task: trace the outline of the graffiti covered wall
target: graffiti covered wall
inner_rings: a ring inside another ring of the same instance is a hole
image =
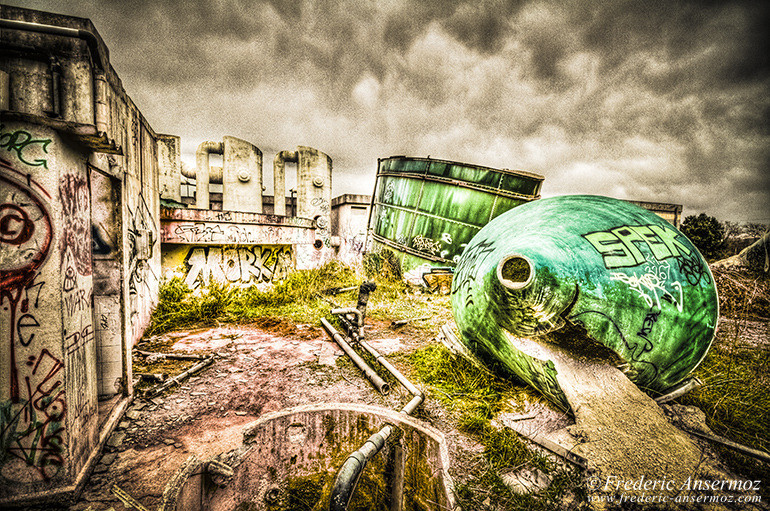
[[[165,250],[163,256],[163,267],[168,269],[167,275],[180,275],[189,287],[194,289],[205,285],[212,279],[218,282],[242,286],[265,283],[283,279],[294,266],[292,248],[288,245],[255,245],[238,247],[232,246],[178,246]]]
[[[0,129],[0,285],[0,334],[2,338],[0,378],[0,479],[4,488],[49,488],[78,467],[76,462],[94,443],[96,396],[92,391],[95,384],[94,350],[91,299],[93,290],[91,275],[90,199],[84,160],[61,143],[53,130],[21,124],[5,124]]]

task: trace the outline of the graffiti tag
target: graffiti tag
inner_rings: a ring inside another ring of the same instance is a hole
[[[51,143],[51,139],[36,139],[29,132],[22,130],[12,131],[3,131],[6,126],[0,125],[0,147],[16,153],[17,158],[23,163],[30,166],[40,166],[47,169],[47,160],[43,159],[35,159],[31,162],[25,158],[25,151],[29,146],[39,145],[43,152],[47,153],[47,146]]]
[[[656,260],[661,261],[671,257],[677,257],[690,254],[692,250],[689,249],[677,239],[678,234],[674,229],[659,225],[652,224],[648,225],[623,226],[608,230],[588,233],[582,236],[602,255],[606,269],[636,266],[646,261],[645,256],[638,247],[642,246],[646,247]]]
[[[185,262],[188,268],[185,281],[189,287],[194,288],[206,283],[212,278],[219,282],[247,285],[256,283],[271,282],[285,277],[291,265],[292,252],[290,246],[271,247],[256,246],[236,248],[206,247],[198,247],[191,249]]]

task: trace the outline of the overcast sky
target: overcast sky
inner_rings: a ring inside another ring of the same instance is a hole
[[[192,165],[197,144],[231,135],[248,140],[263,150],[268,177],[275,152],[307,144],[332,156],[334,168],[333,193],[372,193],[377,158],[400,154],[448,159],[500,168],[520,169],[544,174],[543,196],[589,192],[621,198],[684,204],[685,215],[705,212],[722,220],[770,223],[770,71],[767,33],[770,28],[770,11],[763,1],[574,1],[276,0],[263,2],[247,0],[180,1],[10,0],[8,4],[90,18],[110,49],[110,58],[127,91],[156,131],[182,136],[183,160]]]

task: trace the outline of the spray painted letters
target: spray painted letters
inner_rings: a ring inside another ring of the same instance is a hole
[[[186,259],[187,273],[185,281],[190,288],[196,288],[202,283],[206,283],[212,278],[216,281],[244,285],[268,282],[284,278],[288,270],[292,265],[292,252],[289,246],[255,246],[238,248],[208,247],[197,247],[190,250]]]
[[[606,231],[601,231],[584,234],[583,237],[602,255],[606,269],[637,266],[645,262],[645,257],[637,245],[646,246],[657,261],[661,261],[671,257],[677,257],[690,254],[690,250],[677,239],[678,233],[674,230],[660,225],[650,224],[651,225],[623,226]]]

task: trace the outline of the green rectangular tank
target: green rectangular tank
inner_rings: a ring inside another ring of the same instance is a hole
[[[543,176],[523,171],[500,169],[436,159],[394,156],[378,160],[378,169],[369,222],[371,241],[369,251],[377,252],[387,247],[397,254],[404,272],[425,264],[432,266],[454,266],[468,243],[489,221],[516,206],[539,198]]]

